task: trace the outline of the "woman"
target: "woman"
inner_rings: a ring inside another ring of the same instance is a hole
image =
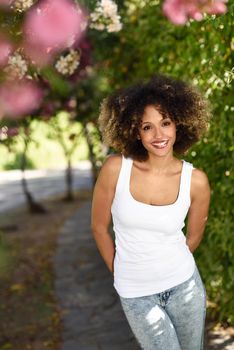
[[[206,309],[206,292],[192,253],[200,244],[208,216],[210,197],[210,189],[207,175],[201,170],[194,168],[192,164],[176,157],[184,154],[199,139],[208,126],[209,114],[206,101],[202,97],[193,87],[181,81],[157,74],[148,82],[142,82],[115,93],[103,102],[99,119],[100,129],[105,143],[117,150],[120,154],[111,155],[104,162],[94,189],[92,207],[92,232],[98,248],[107,266],[114,278],[114,286],[118,294],[125,314],[131,328],[142,349],[153,350],[203,350]],[[115,244],[107,231],[112,217],[115,236]],[[186,237],[182,230],[188,212],[188,220]]]

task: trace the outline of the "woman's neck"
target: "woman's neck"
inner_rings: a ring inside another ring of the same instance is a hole
[[[163,157],[160,157],[149,154],[149,156],[145,163],[147,166],[149,171],[153,173],[162,174],[168,172],[168,170],[173,169],[174,169],[176,164],[178,163],[178,159],[176,158],[171,154],[169,154]]]

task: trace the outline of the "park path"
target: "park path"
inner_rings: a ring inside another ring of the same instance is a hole
[[[59,235],[57,249],[54,259],[55,280],[56,294],[60,303],[60,307],[64,329],[62,336],[63,340],[62,350],[140,350],[128,325],[122,310],[117,293],[113,287],[112,277],[105,265],[96,247],[96,245],[90,231],[90,218],[91,202],[86,200],[74,216],[67,220]],[[206,332],[206,345],[205,350],[234,350],[234,340],[228,335],[221,334],[220,332]]]
[[[58,241],[57,253],[54,260],[54,264],[56,276],[56,292],[60,302],[64,327],[63,339],[64,341],[62,350],[136,350],[140,348],[138,348],[127,324],[119,304],[118,297],[112,286],[112,280],[111,275],[100,257],[93,239],[90,232],[90,214],[91,204],[88,200],[79,209],[76,215],[66,222],[60,234]]]

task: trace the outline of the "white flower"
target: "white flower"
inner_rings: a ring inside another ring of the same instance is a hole
[[[229,71],[225,71],[224,76],[224,81],[229,85],[231,83],[234,78],[234,67]]]
[[[116,16],[113,20],[113,22],[108,25],[107,26],[107,31],[110,32],[117,32],[121,30],[122,28],[122,23],[120,21],[119,16]]]
[[[80,64],[80,52],[76,51],[73,49],[71,49],[68,54],[59,58],[55,65],[55,67],[59,73],[63,74],[64,75],[72,75]]]
[[[26,60],[17,52],[16,51],[13,55],[9,56],[8,63],[9,64],[5,67],[4,72],[9,76],[6,78],[14,79],[16,78],[21,79],[26,75],[28,68]]]
[[[5,126],[1,128],[0,131],[0,140],[2,141],[7,139],[8,138],[7,134],[8,130],[8,128],[9,127]]]
[[[32,0],[15,0],[13,4],[14,9],[19,12],[22,12],[27,10],[33,5],[34,1]]]
[[[94,23],[90,25],[90,29],[91,28],[101,31],[105,29],[106,28],[104,24],[102,23]]]
[[[90,14],[90,17],[93,22],[96,22],[98,19],[99,21],[99,19],[101,16],[101,14],[96,12],[94,12]]]
[[[118,14],[118,9],[116,4],[111,0],[102,0],[98,2],[97,7],[96,7],[94,12],[90,14],[91,23],[89,28],[93,28],[101,31],[105,29],[109,32],[117,32],[121,30],[122,28],[122,24],[120,21],[120,17]]]
[[[113,1],[109,0],[101,0],[100,7],[102,8],[102,12],[103,16],[107,18],[111,18],[115,16],[116,16],[117,12],[117,6]]]

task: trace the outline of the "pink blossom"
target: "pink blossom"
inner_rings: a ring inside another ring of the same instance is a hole
[[[20,118],[32,112],[39,107],[42,100],[43,95],[41,90],[36,83],[30,80],[23,79],[19,81],[8,81],[4,83],[0,86],[0,115],[7,118]]]
[[[27,13],[23,29],[27,50],[30,54],[30,47],[32,54],[37,47],[37,52],[43,52],[48,58],[57,51],[62,50],[70,46],[80,39],[83,33],[83,25],[85,21],[83,12],[75,3],[70,0],[42,0],[30,9]],[[43,60],[40,56],[39,61]],[[34,61],[37,59],[34,56]]]
[[[10,42],[4,37],[0,35],[0,65],[1,67],[7,64],[8,58],[11,53],[13,49],[13,48]]]
[[[8,128],[7,132],[7,136],[9,137],[13,137],[19,135],[19,128],[17,127],[10,127],[12,128]]]
[[[43,66],[47,65],[52,64],[52,63],[57,52],[58,51],[54,50],[39,45],[36,41],[35,43],[31,42],[24,41],[22,46],[23,46],[25,54],[29,57],[32,63],[37,65],[39,66]]]
[[[178,25],[185,24],[187,20],[187,15],[184,4],[179,0],[166,0],[163,5],[163,11],[164,13],[168,18],[171,22]]]
[[[228,0],[165,0],[163,6],[163,12],[168,18],[171,22],[177,25],[182,25],[187,22],[189,18],[193,18],[194,20],[199,21],[203,19],[204,13],[213,14],[222,14],[226,13],[227,9],[225,4]]]
[[[0,6],[9,6],[16,0],[0,0]]]
[[[216,2],[212,2],[211,6],[207,9],[207,13],[212,14],[222,14],[226,13],[227,9],[225,3],[226,2],[228,1],[214,1]]]

